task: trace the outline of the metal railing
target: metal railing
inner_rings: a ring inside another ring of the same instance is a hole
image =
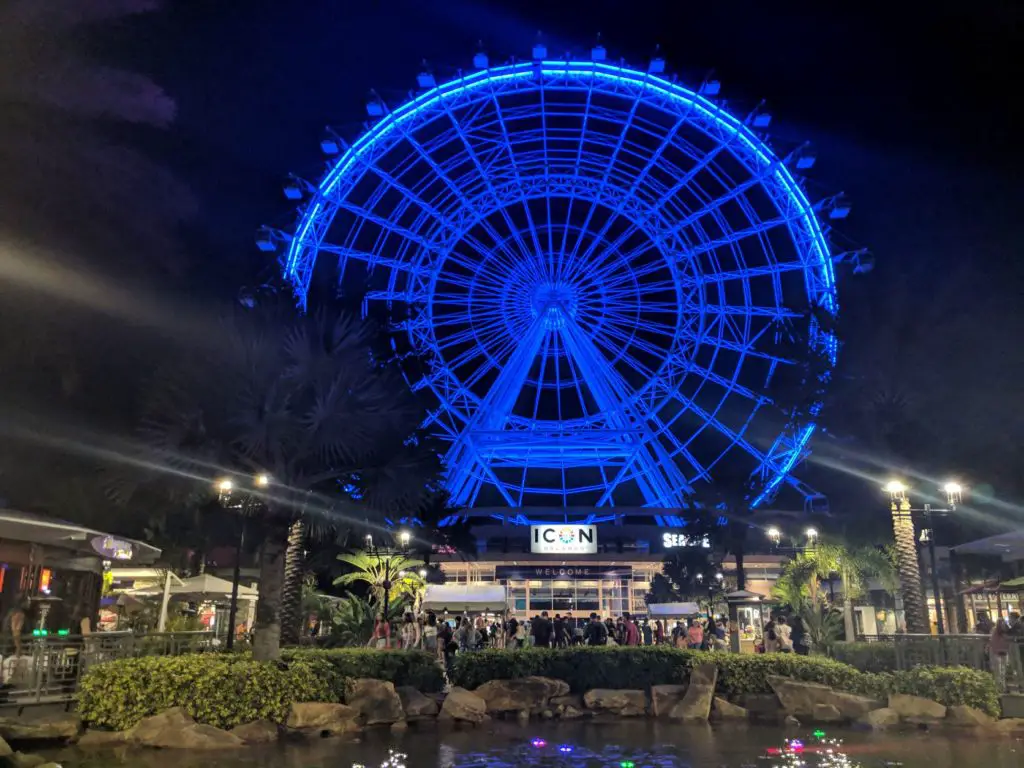
[[[183,632],[136,634],[127,632],[80,635],[51,635],[23,638],[17,649],[9,637],[0,645],[0,707],[24,707],[29,705],[70,703],[75,696],[81,676],[90,666],[107,661],[144,656],[176,655],[214,650],[215,642],[213,632]]]
[[[974,634],[899,634],[892,636],[895,647],[897,669],[904,670],[923,665],[942,666],[962,666],[984,671],[994,672],[1002,678],[1007,689],[1019,690],[1024,688],[1024,641],[1015,637],[1010,643],[1005,661],[993,659],[989,649],[990,638],[986,635]]]

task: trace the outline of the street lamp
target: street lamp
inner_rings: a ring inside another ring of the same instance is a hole
[[[945,622],[943,614],[935,552],[935,531],[933,513],[952,513],[962,497],[963,487],[959,482],[951,480],[943,484],[942,489],[946,495],[948,508],[934,509],[929,502],[919,509],[912,508],[907,495],[909,488],[901,480],[890,480],[884,488],[891,498],[891,508],[904,606],[909,631],[927,634],[929,630],[922,589],[913,518],[915,512],[924,513],[928,527],[928,542],[932,587],[935,603],[938,632],[945,635]]]
[[[809,542],[813,545],[816,541],[818,537],[818,531],[812,527],[808,527],[805,531],[805,535]]]
[[[768,538],[772,541],[774,546],[778,546],[781,540],[781,532],[779,528],[775,526],[770,526],[766,531]]]
[[[421,579],[425,579],[427,576],[427,570],[425,569],[421,569],[417,572]]]
[[[407,548],[410,541],[411,536],[409,532],[403,529],[399,534],[399,540],[403,548]]]

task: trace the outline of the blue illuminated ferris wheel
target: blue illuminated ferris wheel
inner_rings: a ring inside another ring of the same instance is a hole
[[[330,137],[323,148],[335,157],[319,184],[285,188],[289,196],[307,198],[283,259],[284,274],[304,304],[319,256],[337,262],[339,286],[387,307],[398,353],[418,366],[410,383],[433,394],[430,425],[447,440],[447,481],[455,504],[487,506],[609,506],[688,507],[694,493],[721,473],[748,478],[753,507],[771,498],[784,480],[811,494],[790,472],[806,451],[820,403],[812,403],[800,418],[780,418],[772,393],[772,380],[824,358],[823,382],[835,362],[836,342],[823,319],[838,312],[832,258],[818,217],[825,207],[811,204],[791,171],[811,166],[814,157],[797,152],[781,160],[759,135],[770,119],[759,112],[738,120],[717,101],[718,83],[708,81],[695,93],[663,77],[664,62],[655,59],[646,72],[606,63],[599,48],[592,61],[536,60],[492,67],[478,54],[476,70],[439,85],[429,73],[420,74],[421,93],[393,110],[375,98],[367,107],[373,123],[352,146]]]

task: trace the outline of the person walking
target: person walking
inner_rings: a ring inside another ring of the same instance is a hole
[[[641,629],[643,639],[643,643],[646,647],[652,645],[653,641],[653,632],[648,619],[644,619]]]
[[[691,619],[689,623],[689,627],[687,631],[687,644],[690,649],[700,649],[703,643],[704,633],[700,624],[697,620]]]
[[[630,613],[624,613],[624,627],[623,632],[625,645],[631,647],[640,646],[640,631]]]
[[[778,651],[784,653],[793,653],[793,642],[791,636],[791,628],[788,624],[785,616],[779,616],[776,624],[776,628]]]
[[[553,631],[553,626],[547,611],[543,611],[539,616],[535,617],[532,623],[532,633],[534,637],[534,646],[539,647],[546,648],[550,647]]]
[[[809,647],[807,643],[807,639],[806,632],[802,618],[798,616],[794,616],[791,621],[791,637],[793,645],[793,650],[795,654],[805,656],[809,655]]]
[[[408,650],[418,648],[420,643],[421,637],[420,629],[412,612],[406,612],[400,634],[401,646],[403,650]]]
[[[426,615],[422,632],[422,637],[423,649],[428,652],[437,655],[437,650],[438,630],[436,614],[432,611],[428,611]]]
[[[506,631],[505,635],[507,648],[516,650],[519,646],[519,640],[518,635],[519,623],[515,617],[509,612],[507,612]]]
[[[666,639],[666,627],[664,621],[658,618],[655,625],[655,643],[658,645],[664,644]]]
[[[990,635],[994,629],[995,625],[989,615],[988,611],[978,611],[978,617],[975,629],[975,633],[979,634]]]
[[[776,630],[776,625],[774,621],[770,620],[764,625],[763,636],[763,653],[772,653],[778,651],[778,636]]]
[[[567,647],[568,643],[568,629],[565,621],[560,614],[556,614],[553,623],[554,643],[555,647],[562,648]]]
[[[596,646],[606,646],[608,638],[608,633],[606,624],[602,622],[597,613],[592,613],[590,617],[590,621],[584,631],[584,641],[587,645]]]
[[[376,616],[374,626],[368,646],[374,648],[382,650],[386,650],[390,644],[391,630],[390,623],[385,620],[383,614],[378,613]]]
[[[1010,648],[1011,638],[1008,625],[1004,619],[999,618],[995,624],[990,636],[988,646],[992,671],[1000,692],[1005,691],[1008,659]]]
[[[681,621],[677,620],[675,626],[672,631],[672,643],[675,648],[683,649],[687,647],[687,635],[686,630],[682,625]]]

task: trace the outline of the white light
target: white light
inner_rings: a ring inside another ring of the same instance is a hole
[[[776,542],[781,538],[781,533],[780,529],[774,526],[772,526],[767,529],[766,533],[769,538]]]
[[[408,544],[411,537],[409,532],[402,530],[399,535],[399,539],[403,546]]]
[[[405,570],[401,570],[398,575],[399,575],[399,577],[403,579],[407,576],[407,572]]]
[[[715,574],[715,578],[720,581],[723,580],[724,577],[722,573],[719,572]]]
[[[259,473],[254,479],[255,485],[260,488],[266,488],[270,483],[270,476],[265,473]]]
[[[884,487],[884,490],[888,493],[894,496],[900,496],[906,493],[908,487],[902,481],[893,479],[889,481]]]
[[[231,492],[233,488],[233,481],[227,478],[223,478],[216,482],[216,487],[219,492],[223,494],[226,494]]]
[[[421,578],[426,578],[427,574],[427,570],[425,569],[420,569],[418,573]]]
[[[960,483],[953,481],[951,481],[944,484],[943,489],[948,496],[960,496],[963,489]]]
[[[805,534],[807,538],[812,540],[817,538],[818,532],[814,527],[810,527],[806,529]]]

